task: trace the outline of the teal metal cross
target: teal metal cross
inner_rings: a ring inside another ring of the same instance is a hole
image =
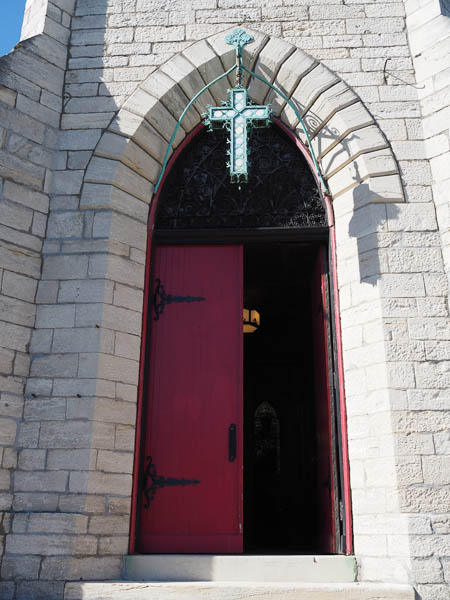
[[[248,157],[247,140],[249,127],[264,127],[270,124],[271,109],[269,105],[257,105],[249,104],[246,89],[241,87],[236,87],[229,90],[230,98],[222,107],[209,107],[205,123],[211,131],[216,123],[227,127],[230,132],[229,147],[230,162],[226,165],[230,168],[231,181],[239,182],[248,181]]]

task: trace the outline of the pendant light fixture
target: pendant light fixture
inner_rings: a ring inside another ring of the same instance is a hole
[[[243,333],[252,333],[258,329],[260,325],[260,315],[258,311],[253,309],[249,309],[243,308]]]

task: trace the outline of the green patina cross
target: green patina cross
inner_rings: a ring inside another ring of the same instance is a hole
[[[210,107],[206,116],[205,123],[211,131],[215,125],[221,125],[226,127],[230,130],[229,149],[230,161],[227,165],[230,169],[231,181],[240,182],[248,180],[248,151],[247,147],[248,129],[252,127],[264,127],[270,124],[271,109],[269,105],[254,105],[249,103],[246,89],[241,86],[242,70],[242,53],[244,46],[254,41],[253,37],[240,28],[238,28],[225,38],[226,43],[235,47],[236,53],[236,87],[229,90],[230,98],[228,102],[224,102],[222,107]]]
[[[222,107],[210,107],[207,116],[206,123],[211,129],[215,123],[220,123],[228,127],[230,132],[229,148],[230,161],[229,165],[231,180],[239,182],[248,180],[248,151],[247,147],[248,127],[269,126],[271,112],[270,105],[253,105],[248,103],[247,92],[245,88],[238,87],[230,90],[230,100]]]

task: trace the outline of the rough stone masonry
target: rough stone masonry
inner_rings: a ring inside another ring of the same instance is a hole
[[[450,325],[448,305],[450,170],[450,20],[445,1],[429,0],[27,0],[21,43],[0,61],[0,450],[1,568],[0,597],[6,599],[62,599],[66,580],[120,579],[121,560],[128,552],[148,212],[164,153],[185,99],[222,72],[230,57],[222,43],[223,32],[239,24],[255,33],[256,44],[245,57],[302,105],[315,129],[321,169],[332,191],[336,233],[355,552],[360,582],[411,583],[424,600],[448,599],[450,578]],[[201,101],[175,141],[179,144],[200,117]],[[298,124],[280,102],[273,107],[295,132]],[[249,81],[250,96],[261,102],[269,91]]]

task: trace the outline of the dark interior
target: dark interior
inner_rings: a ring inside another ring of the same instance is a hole
[[[311,320],[312,308],[310,288],[312,269],[317,252],[317,244],[265,244],[246,246],[244,258],[244,307],[258,310],[261,316],[261,324],[258,330],[244,336],[244,551],[251,553],[305,553],[318,552],[316,485],[315,479],[316,445],[313,345]]]

